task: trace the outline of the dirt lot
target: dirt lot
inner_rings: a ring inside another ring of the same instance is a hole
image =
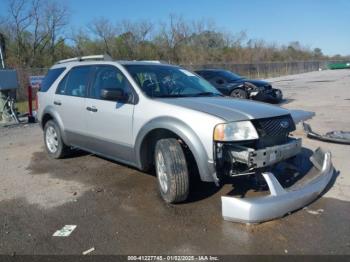
[[[176,205],[165,205],[157,193],[155,177],[101,158],[96,156],[79,152],[72,157],[62,160],[50,160],[44,151],[41,130],[38,125],[25,126],[0,129],[0,254],[79,254],[92,247],[96,249],[92,254],[284,254],[350,254],[350,177],[349,146],[325,143],[304,138],[304,145],[312,149],[322,146],[332,151],[334,165],[337,171],[332,185],[328,192],[309,206],[281,219],[257,225],[238,224],[224,221],[221,216],[220,196],[232,191],[232,184],[218,189],[210,184],[200,187],[188,203]],[[316,131],[324,132],[336,129],[350,130],[350,70],[317,72],[271,79],[273,85],[282,89],[287,99],[282,106],[291,109],[299,109],[317,113],[309,122]],[[75,230],[68,238],[52,237],[53,232],[65,225],[78,225]],[[303,136],[299,129],[296,133]]]

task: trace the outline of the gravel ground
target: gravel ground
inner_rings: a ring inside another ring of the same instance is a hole
[[[246,225],[223,221],[221,214],[220,196],[236,190],[239,195],[240,182],[218,188],[210,184],[199,185],[189,202],[177,205],[166,205],[159,197],[154,176],[84,152],[76,152],[72,157],[62,160],[50,160],[44,151],[42,132],[37,124],[0,129],[0,254],[79,254],[92,247],[96,248],[91,254],[284,254],[350,254],[350,238],[349,217],[350,211],[349,146],[326,143],[305,138],[300,129],[295,132],[296,136],[302,136],[305,147],[313,149],[321,146],[332,151],[336,174],[329,190],[319,199],[305,208],[283,218],[257,225]],[[345,70],[316,72],[270,79],[274,86],[282,88],[287,101],[281,106],[291,109],[299,109],[317,114],[309,122],[316,131],[325,132],[338,129],[350,130],[349,114],[350,110],[350,70]],[[65,225],[78,225],[69,237],[52,237],[53,233]]]

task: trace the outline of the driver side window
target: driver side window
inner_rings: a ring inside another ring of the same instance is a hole
[[[102,65],[104,66],[97,66],[96,68],[94,82],[93,80],[92,87],[90,97],[93,98],[98,99],[102,99],[101,96],[101,91],[104,89],[121,89],[126,94],[131,94],[131,88],[129,82],[120,70],[113,66],[106,66]]]

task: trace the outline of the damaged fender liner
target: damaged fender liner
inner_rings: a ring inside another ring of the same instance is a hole
[[[345,144],[349,144],[350,146],[350,132],[339,131],[335,131],[329,132],[323,135],[316,133],[312,130],[310,125],[304,122],[303,121],[303,126],[304,130],[309,138],[317,139],[321,141],[337,143]]]
[[[318,175],[306,183],[297,183],[288,188],[283,188],[273,174],[269,172],[266,172],[262,174],[268,185],[270,191],[270,195],[261,197],[243,198],[239,198],[228,196],[222,196],[222,215],[224,220],[247,223],[259,223],[281,217],[288,213],[301,208],[308,204],[317,198],[320,193],[326,188],[332,177],[333,173],[333,169],[330,152],[325,152],[319,147],[310,158]],[[310,170],[306,177],[310,174],[313,170]]]

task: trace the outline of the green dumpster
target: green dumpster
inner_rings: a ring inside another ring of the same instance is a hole
[[[328,68],[332,70],[335,69],[350,69],[350,62],[346,62],[342,63],[336,63],[328,64]]]

